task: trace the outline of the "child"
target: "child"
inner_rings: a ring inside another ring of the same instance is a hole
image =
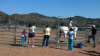
[[[72,17],[71,19],[70,17],[69,28],[71,28],[72,27],[73,23]]]
[[[68,50],[74,51],[73,50],[73,37],[74,37],[76,41],[75,35],[73,34],[75,34],[73,28],[70,28],[70,31],[68,33],[69,36],[68,41]]]
[[[26,32],[27,34],[26,30],[23,30],[21,38],[22,40],[22,48],[24,44],[24,39],[25,37],[25,42],[27,42],[27,39]]]
[[[28,47],[30,47],[29,43],[30,45],[30,40],[32,40],[31,43],[32,43],[32,47],[35,47],[35,45],[33,45],[34,43],[35,32],[35,28],[34,28],[32,23],[33,22],[29,23],[28,27],[29,25],[29,27],[28,40]]]

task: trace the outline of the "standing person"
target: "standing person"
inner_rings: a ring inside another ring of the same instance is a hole
[[[5,24],[4,27],[8,32],[8,29]]]
[[[29,44],[31,39],[32,47],[36,47],[33,45],[34,43],[35,32],[35,28],[31,27],[34,25],[31,23],[29,23],[29,27],[28,40],[28,47],[30,47],[30,45]]]
[[[68,33],[69,36],[68,41],[68,50],[74,51],[73,50],[73,36],[75,39],[76,40],[74,33],[75,35],[74,30],[73,28],[70,28],[70,31]]]
[[[26,32],[27,34],[26,30],[23,30],[21,38],[22,40],[22,48],[24,45],[24,39],[25,37],[25,42],[27,42],[27,39]]]
[[[11,31],[12,30],[12,26],[10,26]]]
[[[94,43],[94,46],[92,47],[96,47],[96,42],[95,42],[97,30],[96,31],[95,25],[92,25],[91,29],[92,27],[92,35],[88,36],[88,42],[86,43],[90,43],[90,38],[92,38]]]
[[[44,35],[43,44],[42,42],[42,47],[44,47],[45,46],[45,42],[46,40],[46,47],[48,47],[49,40],[50,36],[51,28],[50,30],[49,25],[46,25],[46,29],[43,30]]]

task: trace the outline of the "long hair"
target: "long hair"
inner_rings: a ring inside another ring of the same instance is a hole
[[[32,27],[33,25],[32,21],[31,23],[28,24],[28,27]]]

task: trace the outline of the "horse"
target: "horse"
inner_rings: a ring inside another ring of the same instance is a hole
[[[70,28],[66,26],[61,26],[59,29],[59,33],[58,42],[59,44],[59,40],[62,34],[64,35],[64,38],[65,40]],[[75,27],[73,27],[75,34],[75,38],[77,34],[78,27],[73,26]]]

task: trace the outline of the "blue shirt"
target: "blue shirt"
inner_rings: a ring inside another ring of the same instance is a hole
[[[69,39],[73,39],[74,33],[74,31],[70,31],[68,32],[69,34]]]

